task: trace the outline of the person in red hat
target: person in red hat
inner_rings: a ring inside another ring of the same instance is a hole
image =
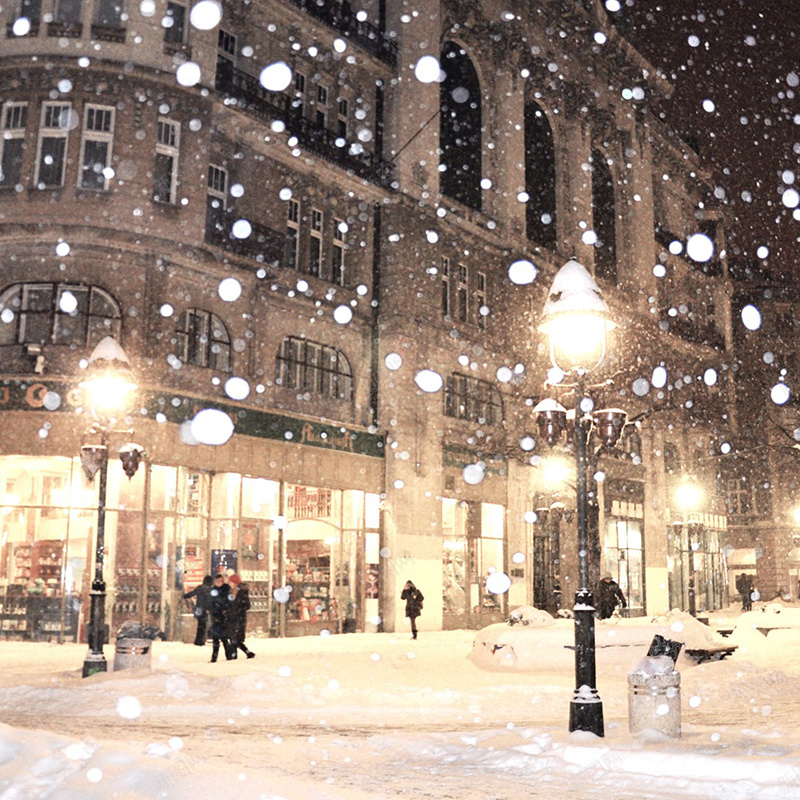
[[[229,604],[227,618],[227,635],[229,639],[229,658],[233,659],[237,658],[237,652],[240,648],[246,655],[248,659],[255,657],[255,653],[249,650],[245,644],[247,616],[247,612],[250,608],[249,591],[246,583],[243,583],[241,577],[237,574],[233,574],[228,577],[229,597]]]

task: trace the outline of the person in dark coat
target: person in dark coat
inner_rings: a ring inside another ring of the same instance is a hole
[[[231,659],[228,632],[228,616],[230,604],[228,587],[225,582],[225,575],[217,574],[214,578],[212,587],[209,593],[210,600],[209,613],[211,624],[210,631],[212,639],[212,653],[211,662],[217,662],[220,646],[222,644],[227,661]]]
[[[213,584],[213,579],[211,575],[207,575],[203,579],[202,583],[183,595],[184,599],[194,598],[195,602],[194,615],[197,620],[197,629],[194,644],[198,646],[204,646],[207,639],[208,613],[210,604],[210,594]]]
[[[417,639],[417,632],[416,619],[420,616],[423,605],[424,596],[420,590],[416,588],[412,581],[407,581],[401,594],[401,600],[406,600],[406,615],[410,620],[412,635],[412,639]]]
[[[627,607],[627,603],[623,593],[619,586],[612,578],[611,573],[606,573],[598,583],[596,593],[595,602],[598,613],[599,619],[606,619],[611,617],[618,603],[623,609]]]
[[[233,574],[228,578],[229,596],[229,602],[227,618],[227,631],[229,642],[228,656],[233,659],[237,659],[237,650],[241,649],[246,655],[248,659],[255,657],[255,653],[249,650],[245,644],[246,630],[246,612],[250,609],[249,590],[246,583],[242,583],[241,578],[238,574]]]

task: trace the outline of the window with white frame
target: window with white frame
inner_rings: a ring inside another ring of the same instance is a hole
[[[334,219],[333,241],[332,254],[332,280],[340,286],[345,286],[345,234],[347,230],[347,225],[345,221],[340,219]]]
[[[208,178],[207,195],[209,199],[209,206],[216,209],[225,210],[226,206],[227,190],[227,170],[221,167],[212,164],[209,165]]]
[[[289,199],[287,211],[286,248],[286,268],[296,270],[298,269],[299,261],[299,235],[300,205],[298,201]]]
[[[176,332],[179,348],[179,356],[184,363],[224,372],[231,371],[231,346],[230,337],[225,325],[219,317],[207,311],[191,308],[181,314],[177,321]]]
[[[21,181],[21,173],[27,123],[28,103],[5,103],[2,110],[2,125],[0,133],[0,187],[16,187]]]
[[[87,105],[84,112],[84,121],[81,148],[81,169],[79,177],[79,186],[84,189],[107,190],[109,183],[108,178],[112,152],[114,121],[114,107]]]
[[[180,135],[180,127],[179,123],[160,117],[158,121],[154,175],[153,199],[158,202],[173,204],[176,202],[176,197]]]
[[[487,319],[486,312],[486,274],[479,272],[476,276],[477,287],[476,298],[476,317],[477,323],[480,328],[485,329]]]
[[[468,267],[463,264],[458,264],[457,271],[456,296],[455,309],[457,319],[462,322],[468,321]]]
[[[42,108],[38,147],[36,179],[36,185],[40,188],[59,186],[63,185],[65,163],[66,159],[67,139],[72,111],[71,105],[67,103],[45,103]]]
[[[309,274],[316,276],[321,276],[322,255],[323,214],[322,210],[312,208],[311,213],[309,235],[309,259],[308,270]]]
[[[442,257],[441,262],[441,308],[443,316],[447,317],[451,316],[451,294],[450,290],[451,274],[451,267],[449,257]]]

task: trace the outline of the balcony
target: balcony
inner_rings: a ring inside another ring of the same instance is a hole
[[[283,259],[285,234],[249,220],[252,230],[250,236],[245,239],[238,239],[231,234],[232,224],[241,217],[221,209],[208,206],[206,215],[205,242],[222,248],[232,254],[248,258],[253,258],[266,265],[280,265]]]
[[[331,27],[355,43],[364,50],[375,56],[391,67],[397,67],[397,44],[391,40],[376,26],[356,18],[349,2],[331,2],[327,0],[287,0],[293,5]]]
[[[238,107],[268,123],[277,120],[283,121],[288,132],[295,135],[302,146],[323,158],[361,177],[385,188],[390,188],[393,177],[393,166],[375,154],[366,151],[356,154],[350,152],[349,146],[332,131],[318,126],[292,108],[288,96],[268,91],[262,87],[257,78],[238,69],[224,59],[218,63],[215,85],[216,90],[234,101]]]

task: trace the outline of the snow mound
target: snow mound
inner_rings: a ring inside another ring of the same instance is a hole
[[[537,627],[548,627],[554,624],[555,620],[548,612],[529,605],[522,605],[511,612],[508,622],[509,625],[521,625]]]

